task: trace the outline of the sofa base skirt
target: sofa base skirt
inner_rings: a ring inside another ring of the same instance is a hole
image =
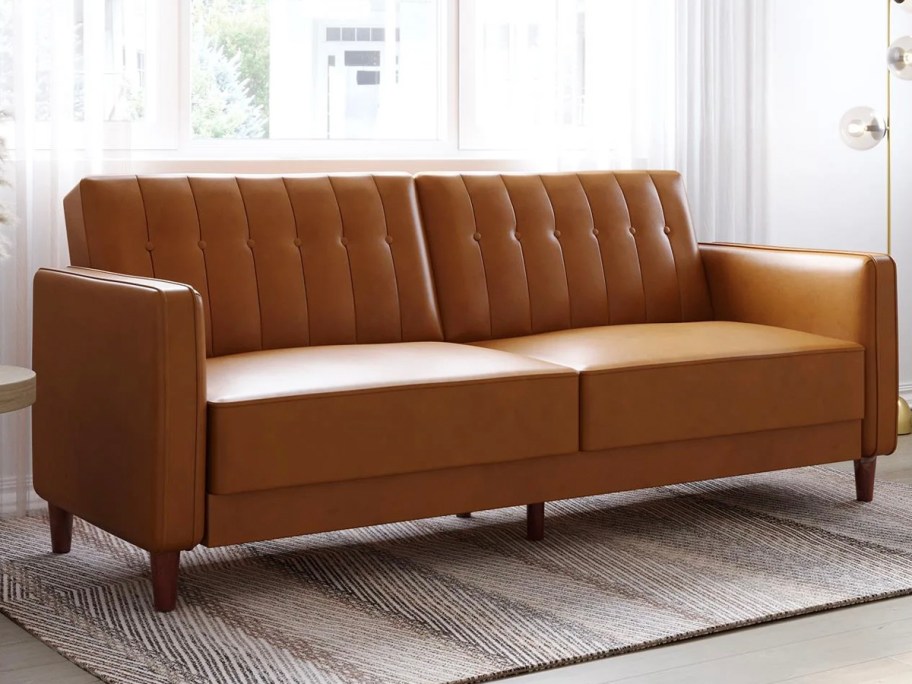
[[[565,454],[515,461],[227,495],[207,495],[205,546],[219,546],[474,511],[586,496],[855,459],[861,455],[861,420],[606,450]]]

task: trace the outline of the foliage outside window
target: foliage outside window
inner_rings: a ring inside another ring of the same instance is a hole
[[[435,139],[438,135],[437,116],[438,0],[196,0],[191,1],[192,60],[191,117],[194,138],[371,139]]]

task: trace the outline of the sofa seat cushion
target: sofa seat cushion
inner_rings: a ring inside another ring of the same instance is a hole
[[[579,450],[578,373],[568,368],[496,350],[438,342],[345,345],[271,350],[212,358],[207,361],[208,443],[208,492],[226,494],[530,458]]]
[[[855,343],[776,327],[724,321],[623,325],[566,330],[521,337],[480,342],[476,345],[509,352],[573,368],[580,372],[581,450],[593,450],[862,419],[864,407],[864,348]]]

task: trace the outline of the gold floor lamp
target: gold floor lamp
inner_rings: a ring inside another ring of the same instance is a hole
[[[912,80],[912,36],[905,36],[892,40],[892,12],[894,4],[912,13],[912,0],[887,0],[887,78],[886,119],[870,107],[855,107],[844,114],[840,122],[840,133],[843,140],[849,147],[858,150],[872,149],[886,138],[887,154],[887,253],[892,255],[892,150],[890,130],[892,89],[892,76],[905,80]],[[898,414],[897,434],[912,434],[912,411],[905,399],[900,396],[898,400]]]

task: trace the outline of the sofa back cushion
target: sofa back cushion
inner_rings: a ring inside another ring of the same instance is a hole
[[[441,333],[412,177],[404,175],[350,176],[293,177],[109,177],[84,179],[64,201],[70,254],[72,265],[188,283],[201,293],[205,308],[209,357],[264,349],[316,345],[441,340]]]
[[[710,299],[680,176],[674,172],[593,172],[538,175],[466,175],[420,174],[416,182],[446,340],[465,342],[524,335],[560,329],[627,323],[693,321],[711,319]]]

